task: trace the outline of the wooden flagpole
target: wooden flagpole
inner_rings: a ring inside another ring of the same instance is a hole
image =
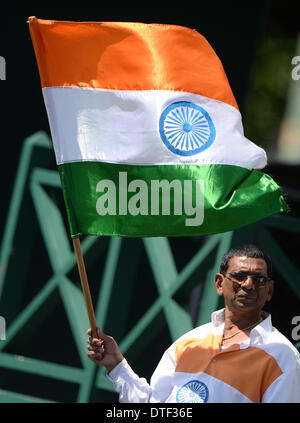
[[[81,248],[80,239],[78,238],[72,239],[75,252],[79,273],[83,292],[89,319],[90,324],[92,332],[92,336],[95,338],[98,338],[96,326],[96,320],[92,301],[88,281],[84,261]]]

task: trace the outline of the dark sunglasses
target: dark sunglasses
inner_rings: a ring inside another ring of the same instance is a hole
[[[265,285],[269,280],[270,282],[271,278],[258,274],[249,274],[241,272],[231,272],[228,274],[232,277],[230,279],[227,275],[227,274],[222,273],[225,277],[232,281],[240,284],[244,283],[247,279],[249,276],[255,284],[259,286]]]

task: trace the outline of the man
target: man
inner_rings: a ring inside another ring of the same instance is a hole
[[[296,349],[271,323],[271,316],[262,310],[266,302],[271,300],[274,286],[271,262],[267,254],[255,246],[247,245],[231,249],[224,255],[219,272],[215,277],[215,284],[218,294],[224,296],[225,308],[213,313],[211,322],[196,328],[185,334],[172,344],[164,354],[153,375],[149,386],[146,380],[137,376],[126,361],[113,338],[106,335],[98,328],[99,339],[88,338],[88,355],[95,363],[106,367],[109,379],[113,382],[121,402],[237,402],[300,402],[300,355]],[[90,328],[87,333],[91,335]]]

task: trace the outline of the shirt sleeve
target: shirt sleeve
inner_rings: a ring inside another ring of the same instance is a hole
[[[176,366],[172,347],[170,347],[164,354],[151,378],[150,385],[146,379],[137,375],[129,365],[126,359],[123,359],[107,376],[113,383],[116,391],[119,393],[119,403],[164,403],[171,393],[173,387],[172,384],[173,376]]]

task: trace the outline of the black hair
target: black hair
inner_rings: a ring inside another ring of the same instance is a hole
[[[265,251],[258,247],[252,244],[243,245],[234,247],[227,251],[223,257],[220,266],[220,273],[226,274],[228,267],[230,259],[235,256],[239,257],[243,256],[255,258],[259,258],[264,259],[267,265],[267,269],[268,277],[272,278],[272,264],[271,260],[269,256]]]

